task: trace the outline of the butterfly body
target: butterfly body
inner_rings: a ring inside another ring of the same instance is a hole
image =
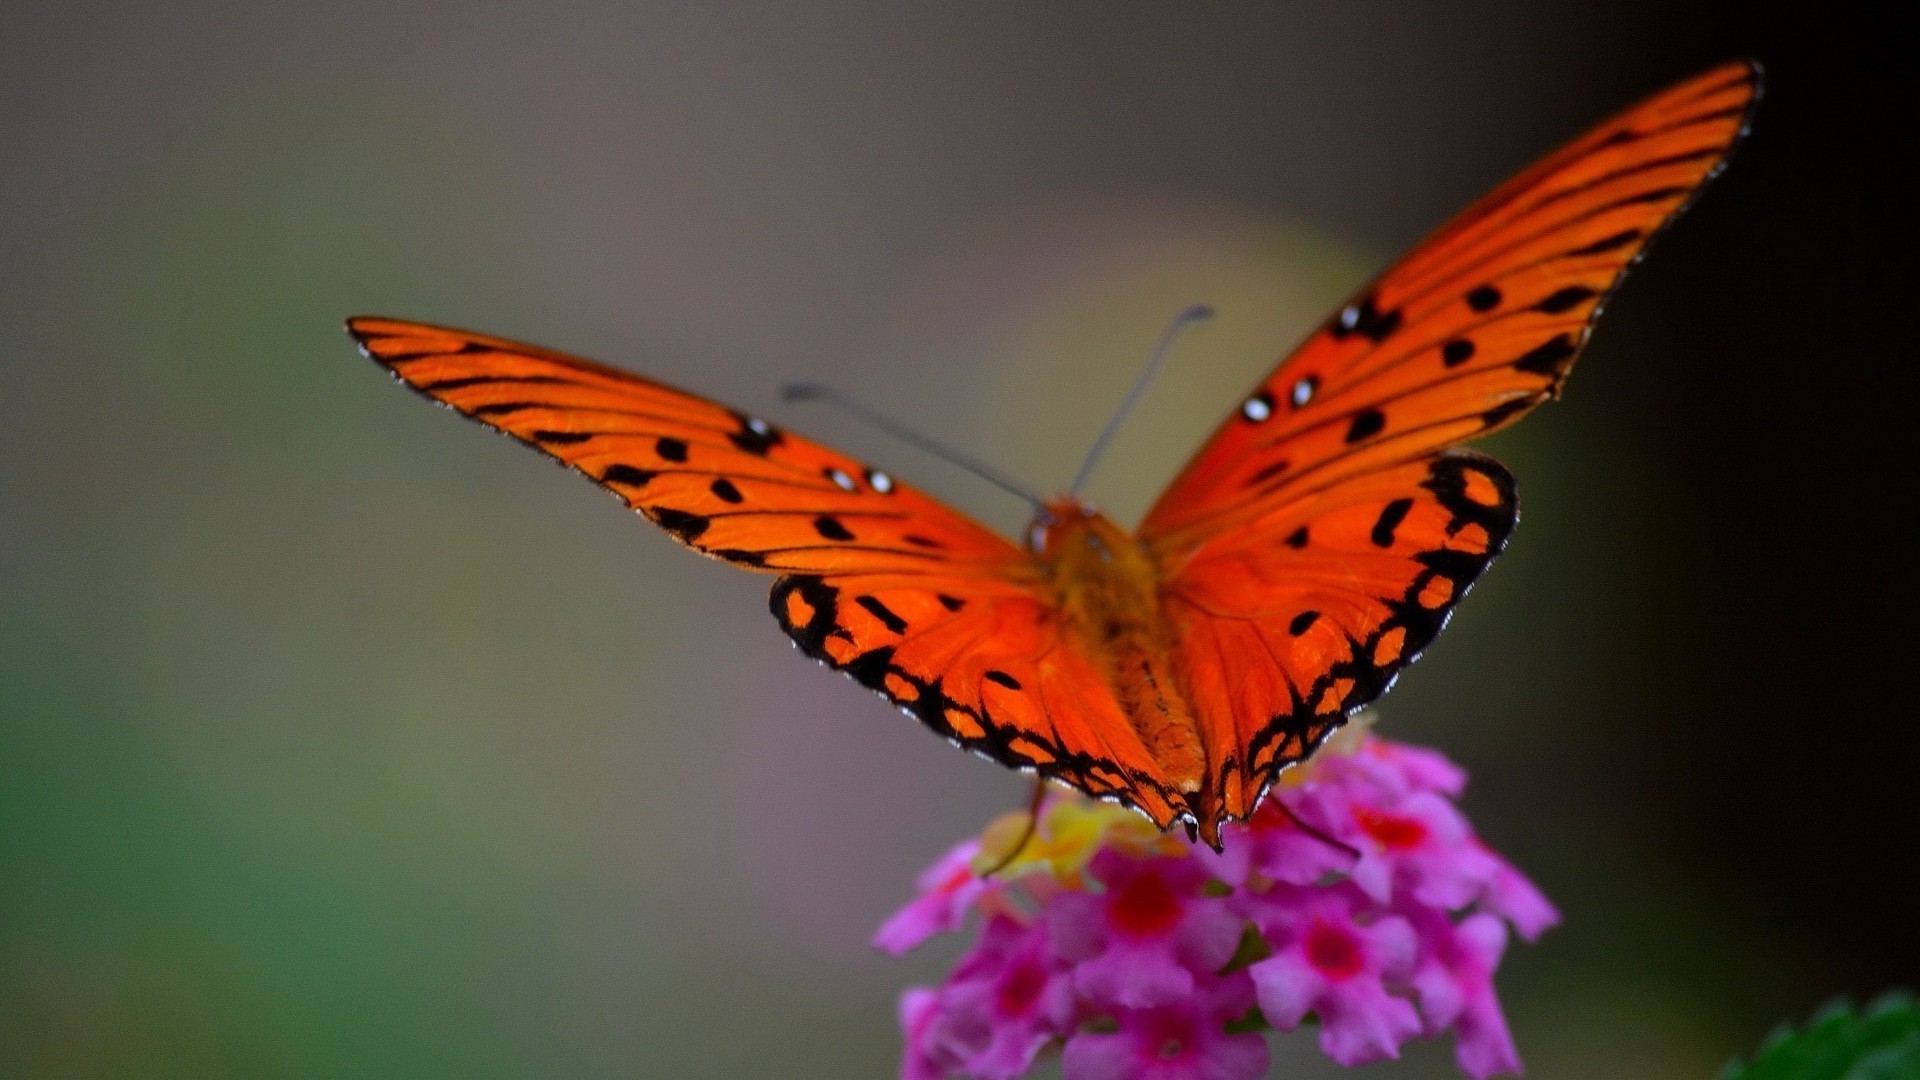
[[[1206,771],[1206,756],[1198,726],[1183,689],[1185,680],[1176,667],[1176,643],[1161,601],[1159,567],[1150,553],[1133,537],[1109,518],[1069,497],[1053,500],[1027,532],[1039,540],[1035,557],[1043,561],[1066,636],[1096,661],[1109,690],[1172,787],[1183,795],[1200,791]]]
[[[1069,496],[1046,504],[1021,547],[885,472],[726,406],[636,375],[536,346],[404,320],[355,317],[347,325],[364,352],[412,389],[573,467],[694,550],[775,579],[768,602],[776,621],[803,653],[871,688],[946,739],[994,760],[1136,808],[1163,828],[1182,821],[1217,848],[1222,821],[1245,818],[1283,769],[1306,758],[1353,712],[1376,698],[1433,642],[1464,595],[1504,547],[1518,517],[1517,485],[1503,465],[1458,445],[1507,425],[1558,394],[1603,305],[1645,246],[1721,168],[1758,97],[1758,68],[1734,62],[1681,82],[1602,123],[1501,186],[1430,236],[1309,337],[1233,410],[1131,532]]]

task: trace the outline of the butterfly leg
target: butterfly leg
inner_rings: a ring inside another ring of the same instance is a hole
[[[1028,809],[1026,823],[1021,833],[992,867],[979,873],[980,878],[992,877],[1006,868],[1028,845],[1036,834],[1039,815],[1045,798],[1047,781],[1045,777],[1036,775]]]

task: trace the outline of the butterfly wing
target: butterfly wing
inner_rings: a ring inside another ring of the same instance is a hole
[[[1760,86],[1757,66],[1742,62],[1715,68],[1630,108],[1532,166],[1448,223],[1377,279],[1283,362],[1213,435],[1149,512],[1138,533],[1157,560],[1219,787],[1205,796],[1228,816],[1242,816],[1279,769],[1303,757],[1350,712],[1376,697],[1439,631],[1449,611],[1502,546],[1517,514],[1512,479],[1495,461],[1447,449],[1509,424],[1558,392],[1605,302],[1645,246],[1714,176],[1745,129]]]
[[[1184,809],[1093,666],[1064,635],[1036,564],[1007,540],[879,470],[753,417],[672,387],[566,354],[458,330],[384,318],[354,318],[347,325],[365,353],[414,390],[571,466],[693,549],[755,572],[779,574],[770,599],[776,619],[804,652],[873,688],[943,736],[1011,767],[1027,769],[1140,808],[1165,826]]]
[[[1244,818],[1280,769],[1305,758],[1353,711],[1386,691],[1402,668],[1417,658],[1443,628],[1451,612],[1504,546],[1518,517],[1515,484],[1506,469],[1491,458],[1461,449],[1366,474],[1294,502],[1282,510],[1201,547],[1162,590],[1163,608],[1171,626],[1194,715],[1201,719],[1216,782],[1205,790],[1199,817],[1203,831],[1220,818]]]
[[[496,430],[508,434],[586,475],[689,547],[754,571],[817,573],[940,570],[1003,576],[1018,570],[1025,556],[1007,540],[879,470],[753,417],[663,384],[557,352],[466,332],[389,319],[354,318],[347,325],[365,353],[414,390]]]
[[[1191,809],[1186,796],[1175,789],[1133,728],[1099,670],[1065,637],[1053,602],[1041,595],[968,589],[969,581],[950,580],[934,584],[898,578],[792,576],[779,580],[770,600],[775,617],[804,652],[879,692],[948,740],[1013,768],[1033,771],[1093,795],[1131,805],[1165,828]]]
[[[1138,532],[1159,551],[1176,552],[1340,479],[1430,454],[1506,426],[1557,393],[1607,299],[1646,244],[1716,174],[1745,128],[1758,91],[1758,68],[1744,62],[1726,65],[1675,86],[1612,118],[1523,172],[1445,225],[1365,289],[1283,362],[1218,429],[1149,511]]]

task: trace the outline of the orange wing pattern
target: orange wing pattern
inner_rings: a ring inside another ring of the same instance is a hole
[[[709,555],[761,572],[844,573],[966,571],[990,578],[1012,572],[1026,562],[1022,553],[1005,539],[884,473],[750,416],[662,384],[561,353],[457,330],[364,316],[349,320],[348,328],[365,353],[414,390],[562,461],[600,484],[686,545]]]
[[[1188,808],[1185,799],[1175,791],[1119,705],[1104,676],[1075,644],[1065,638],[1053,599],[1038,595],[974,594],[966,581],[953,581],[933,590],[905,581],[795,576],[778,581],[770,598],[774,615],[803,651],[879,692],[948,740],[1005,765],[1060,780],[1090,794],[1132,805],[1165,829]]]
[[[1449,223],[1375,281],[1278,367],[1220,428],[1150,511],[1138,534],[1162,565],[1163,588],[1216,783],[1210,796],[1227,816],[1242,816],[1280,769],[1306,756],[1345,716],[1378,696],[1439,632],[1453,607],[1502,547],[1518,515],[1514,484],[1498,462],[1446,449],[1511,423],[1557,393],[1607,298],[1647,243],[1717,173],[1744,130],[1759,88],[1757,67],[1735,62],[1679,84],[1609,120],[1514,178]]]
[[[1719,170],[1747,124],[1759,87],[1758,67],[1739,61],[1683,82],[1614,117],[1518,175],[1440,229],[1363,291],[1277,368],[1215,433],[1149,512],[1138,532],[1155,549],[1174,553],[1346,477],[1421,457],[1505,426],[1557,393],[1607,299],[1646,244]]]
[[[467,332],[390,319],[355,318],[347,325],[365,352],[414,390],[540,450],[593,479],[688,546],[751,570],[782,574],[770,597],[774,614],[802,651],[878,691],[941,735],[1011,767],[1030,770],[1133,805],[1166,826],[1177,813],[1164,778],[1093,665],[1065,640],[1033,561],[1006,540],[880,471],[749,416],[668,386],[565,354]]]
[[[576,468],[693,549],[778,578],[770,595],[773,615],[802,651],[877,691],[940,734],[987,757],[1135,806],[1164,828],[1182,819],[1217,848],[1221,820],[1246,817],[1281,769],[1306,757],[1353,711],[1378,696],[1435,638],[1460,600],[1505,544],[1518,516],[1514,481],[1493,459],[1451,448],[1509,423],[1557,393],[1610,293],[1647,244],[1723,165],[1759,94],[1757,67],[1727,64],[1652,97],[1544,159],[1450,222],[1374,282],[1277,368],[1210,439],[1144,519],[1130,554],[1115,552],[1120,530],[1069,497],[1050,504],[1033,528],[1081,555],[1022,551],[959,513],[850,458],[692,394],[564,354],[455,330],[387,319],[349,320],[363,350],[413,389]],[[1159,761],[1140,732],[1176,733]]]
[[[1161,591],[1180,652],[1180,665],[1209,749],[1215,795],[1220,816],[1242,819],[1281,769],[1308,756],[1351,712],[1384,693],[1441,631],[1454,608],[1505,545],[1517,518],[1515,484],[1503,466],[1486,456],[1457,450],[1366,475],[1297,501],[1253,527],[1238,529],[1204,546]]]

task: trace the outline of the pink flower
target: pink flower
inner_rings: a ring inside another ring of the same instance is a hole
[[[1375,782],[1398,790],[1401,794],[1424,791],[1457,797],[1464,789],[1467,778],[1465,772],[1439,752],[1377,738],[1367,740],[1353,757],[1359,767],[1368,770]]]
[[[1522,1068],[1491,979],[1507,943],[1507,927],[1495,914],[1477,913],[1456,924],[1442,912],[1415,908],[1407,914],[1419,937],[1419,960],[1409,982],[1419,996],[1426,1035],[1437,1035],[1451,1027],[1456,1033],[1456,1059],[1464,1072],[1477,1079],[1501,1073],[1518,1075]]]
[[[1244,971],[1222,978],[1204,978],[1194,991],[1178,1000],[1151,1008],[1119,1011],[1117,1032],[1077,1034],[1065,1046],[1062,1064],[1064,1080],[1257,1080],[1267,1072],[1270,1050],[1260,1034],[1228,1034],[1226,1024],[1245,1015],[1255,999],[1251,983]]]
[[[993,1080],[1010,1080],[1026,1071],[1044,1045],[1069,1033],[1076,1009],[1070,968],[1056,958],[1042,926],[1025,926],[1006,916],[993,916],[984,926],[978,947],[958,965],[942,1001],[957,1039],[975,1049],[965,1057],[966,1075]]]
[[[1413,968],[1416,940],[1412,927],[1402,918],[1386,915],[1362,922],[1355,917],[1371,908],[1365,892],[1345,884],[1319,888],[1280,887],[1248,903],[1254,921],[1275,952],[1249,968],[1265,1019],[1281,1030],[1292,1030],[1312,1011],[1320,1018],[1320,1047],[1337,1063],[1349,1066],[1397,1056],[1401,1043],[1422,1031],[1413,1003],[1390,993],[1386,984],[1403,979]]]
[[[911,988],[900,999],[898,1012],[905,1043],[899,1080],[945,1080],[959,1069],[963,1058],[947,1037],[939,992],[926,988]]]
[[[1511,922],[1523,939],[1532,942],[1543,932],[1560,921],[1560,913],[1537,887],[1508,862],[1475,838],[1471,843],[1485,860],[1487,885],[1481,901],[1486,908]]]
[[[1350,872],[1356,856],[1308,832],[1279,806],[1285,796],[1274,792],[1258,807],[1245,824],[1234,830],[1234,842],[1217,853],[1203,847],[1193,852],[1220,879],[1237,886],[1258,888],[1271,881],[1303,886],[1318,883],[1330,874]]]
[[[1389,903],[1396,888],[1412,888],[1423,903],[1454,910],[1470,904],[1485,889],[1485,867],[1466,846],[1472,830],[1454,805],[1438,793],[1419,791],[1388,803],[1349,798],[1343,800],[1348,822],[1335,835],[1362,851],[1351,872],[1352,881],[1378,903]]]
[[[1453,801],[1466,777],[1441,755],[1370,738],[1362,732],[1328,744],[1310,763],[1290,772],[1247,823],[1229,826],[1223,854],[1156,831],[1125,810],[1056,792],[1031,830],[1024,814],[1007,815],[988,828],[984,842],[960,844],[920,878],[921,894],[884,925],[875,944],[897,953],[982,914],[978,940],[937,990],[911,990],[902,1000],[903,1080],[1011,1080],[1026,1073],[1046,1048],[1063,1044],[1066,1080],[1257,1080],[1269,1059],[1260,1025],[1289,1031],[1315,1015],[1321,1050],[1343,1066],[1394,1057],[1409,1038],[1454,1032],[1459,1067],[1475,1080],[1520,1068],[1493,982],[1511,927],[1530,939],[1560,918],[1554,908],[1519,871],[1478,840]]]
[[[976,877],[970,864],[980,847],[978,840],[968,840],[955,846],[917,878],[918,895],[883,924],[871,941],[875,947],[896,956],[903,955],[937,933],[958,931],[976,902],[999,885]]]
[[[1089,872],[1106,888],[1101,894],[1070,892],[1059,895],[1045,913],[1060,957],[1076,963],[1075,988],[1097,1002],[1144,1009],[1170,1002],[1192,993],[1196,974],[1212,974],[1231,959],[1241,936],[1242,922],[1222,898],[1201,896],[1201,889],[1212,879],[1196,858],[1137,857],[1109,849],[1094,856]]]

